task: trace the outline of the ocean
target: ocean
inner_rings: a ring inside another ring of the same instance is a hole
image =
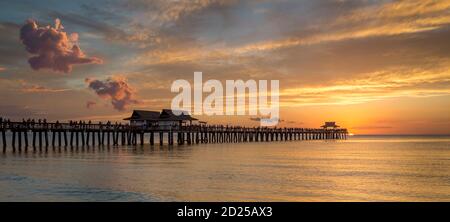
[[[5,152],[0,154],[0,201],[450,201],[450,136],[351,136],[348,140],[263,142],[230,144],[208,144],[173,146],[136,146],[73,148],[51,148],[35,151],[31,149],[13,152],[10,147]]]

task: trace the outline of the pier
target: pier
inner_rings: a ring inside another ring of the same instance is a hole
[[[11,134],[10,144],[13,150],[32,149],[45,149],[59,147],[77,147],[114,146],[125,145],[136,146],[145,144],[145,136],[147,135],[149,145],[172,145],[176,144],[181,145],[203,144],[210,143],[235,143],[258,142],[292,141],[297,140],[334,140],[347,139],[348,133],[346,129],[340,128],[286,128],[249,127],[213,125],[140,126],[136,126],[119,123],[87,123],[83,121],[66,123],[54,122],[34,122],[26,121],[20,122],[0,121],[1,143],[4,152],[8,146],[7,134]]]

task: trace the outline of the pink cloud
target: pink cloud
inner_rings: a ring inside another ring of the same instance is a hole
[[[43,69],[47,68],[59,72],[69,73],[72,69],[72,65],[83,64],[90,64],[92,63],[99,64],[103,62],[100,58],[92,57],[87,57],[85,55],[77,44],[78,38],[78,33],[73,33],[69,35],[63,31],[64,28],[58,18],[55,22],[55,27],[45,26],[47,27],[39,27],[36,21],[29,19],[22,27],[20,31],[20,38],[22,42],[26,47],[26,50],[33,55],[28,61],[31,67],[35,70]]]
[[[28,86],[23,86],[25,87],[21,90],[24,92],[31,93],[53,93],[69,91],[69,89],[56,89],[48,88],[43,86],[37,85],[30,85]]]
[[[126,78],[118,76],[113,76],[103,81],[94,79],[87,78],[85,81],[88,85],[89,88],[95,91],[97,95],[104,99],[110,99],[112,104],[114,108],[120,111],[125,110],[128,105],[139,104],[138,100],[134,99],[135,95],[135,91],[127,82]]]

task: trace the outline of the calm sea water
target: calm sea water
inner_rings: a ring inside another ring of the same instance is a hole
[[[410,136],[356,136],[344,141],[306,141],[228,144],[214,144],[186,146],[163,147],[155,146],[109,148],[60,149],[44,151],[13,152],[9,150],[0,155],[0,201],[450,201],[450,137]]]

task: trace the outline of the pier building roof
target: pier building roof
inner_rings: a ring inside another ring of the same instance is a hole
[[[198,119],[191,117],[188,112],[168,109],[163,109],[161,112],[155,111],[138,110],[134,110],[131,116],[127,118],[123,119],[126,120],[137,120],[158,121],[193,121],[198,120]]]
[[[173,121],[188,120],[198,120],[198,119],[191,117],[188,112],[184,111],[167,109],[163,109],[160,116],[159,120]]]
[[[335,124],[337,123],[334,122],[325,122],[325,124],[320,127],[325,128],[338,128],[339,126]]]
[[[153,120],[157,121],[158,120],[160,116],[160,112],[156,111],[137,110],[134,110],[131,116],[127,118],[123,119],[126,120]]]

